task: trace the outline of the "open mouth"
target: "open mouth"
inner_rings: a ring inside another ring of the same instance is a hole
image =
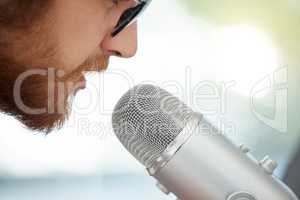
[[[76,96],[76,93],[80,91],[80,90],[84,90],[86,87],[86,79],[83,77],[85,76],[81,77],[78,81],[79,82],[76,82],[72,89],[72,90]]]
[[[86,87],[86,80],[83,76],[76,85],[78,89],[85,89]]]

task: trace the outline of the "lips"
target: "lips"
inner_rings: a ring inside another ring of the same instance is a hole
[[[80,90],[84,90],[86,87],[86,79],[83,77],[79,79],[78,82],[76,82],[73,88],[72,89],[72,90],[75,96]]]
[[[83,77],[82,77],[77,84],[76,84],[78,89],[85,89],[86,87],[86,79]]]

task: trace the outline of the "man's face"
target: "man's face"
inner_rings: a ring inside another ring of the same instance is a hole
[[[69,102],[72,96],[80,89],[85,89],[84,71],[100,71],[105,69],[108,64],[108,60],[110,56],[117,56],[127,58],[134,56],[137,49],[137,26],[135,22],[113,38],[111,34],[120,17],[125,10],[136,5],[134,0],[95,0],[51,0],[44,14],[30,26],[23,29],[17,26],[0,32],[0,36],[4,37],[0,43],[0,109],[4,112],[14,116],[29,128],[35,130],[49,132],[54,128],[61,126],[68,116],[70,107]]]
[[[134,6],[136,4],[134,0],[121,0],[117,5],[113,3],[116,0],[55,0],[53,14],[55,23],[53,31],[58,43],[58,52],[63,65],[66,66],[66,70],[71,71],[77,68],[76,67],[90,56],[97,55],[111,56],[109,55],[116,55],[124,57],[130,57],[134,55],[137,49],[136,24],[132,25],[114,38],[111,37],[111,32],[116,25],[121,14],[127,9]]]

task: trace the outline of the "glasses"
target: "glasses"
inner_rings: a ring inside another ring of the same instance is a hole
[[[118,22],[111,35],[113,37],[114,37],[131,24],[136,21],[136,20],[141,14],[148,6],[152,0],[136,0],[138,4],[134,7],[128,9],[124,11],[124,12],[121,16]]]

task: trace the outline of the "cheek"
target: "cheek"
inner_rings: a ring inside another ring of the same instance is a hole
[[[84,0],[81,5],[79,0],[77,1],[71,0],[68,5],[62,6],[58,9],[56,22],[56,26],[55,31],[57,36],[58,42],[58,51],[60,55],[60,63],[64,66],[66,71],[72,71],[88,58],[90,56],[96,53],[101,54],[99,46],[101,42],[105,36],[109,28],[107,20],[105,20],[105,12],[103,9],[95,7],[97,5],[88,5],[88,1]],[[69,0],[64,0],[60,2],[65,2]]]

